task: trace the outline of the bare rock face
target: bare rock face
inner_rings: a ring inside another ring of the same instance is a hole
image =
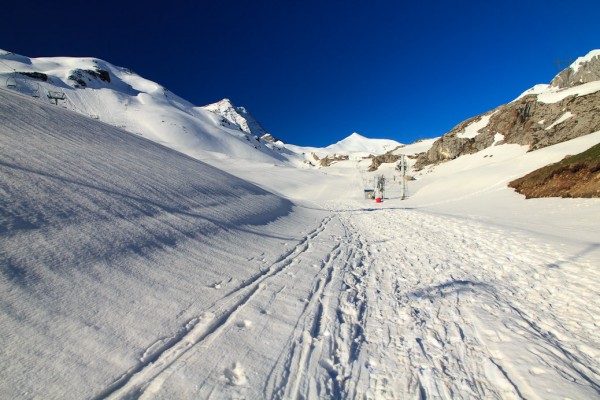
[[[261,139],[267,142],[271,143],[275,143],[280,141],[280,140],[269,133],[267,133],[262,136],[261,135]]]
[[[415,170],[421,170],[424,166],[441,162],[451,160],[461,155],[471,154],[482,150],[490,146],[493,142],[494,138],[484,134],[480,134],[473,138],[460,137],[459,133],[464,131],[467,126],[471,124],[479,121],[493,112],[489,112],[464,121],[451,130],[448,134],[444,135],[433,144],[429,151],[419,155],[415,164]]]
[[[374,156],[370,157],[372,158],[372,162],[368,169],[369,172],[375,171],[384,163],[394,163],[401,159],[401,155],[396,155],[391,153],[397,149],[394,149],[382,155]]]
[[[559,73],[551,82],[550,86],[560,88],[574,87],[575,86],[590,82],[600,80],[600,51],[596,50],[584,57],[577,60],[569,67]]]
[[[488,112],[462,122],[435,142],[429,151],[420,155],[415,163],[415,169],[419,170],[428,165],[446,161],[463,155],[475,153],[493,145],[508,144],[517,144],[529,147],[530,151],[559,143],[600,130],[600,90],[586,95],[570,96],[554,103],[543,103],[536,94],[530,94]],[[596,51],[578,61],[555,77],[552,84],[556,87],[563,85],[577,86],[584,83],[600,80],[600,51]],[[483,127],[468,136],[465,132],[471,128],[480,122]]]
[[[341,161],[345,161],[349,159],[349,155],[340,155],[336,154],[332,155],[326,155],[325,157],[321,158],[316,154],[315,153],[311,153],[312,157],[318,162],[321,167],[327,167],[333,164],[334,163]]]

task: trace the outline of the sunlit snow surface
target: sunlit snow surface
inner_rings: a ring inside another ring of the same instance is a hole
[[[420,172],[408,185],[410,199],[401,201],[395,164],[385,164],[377,173],[366,173],[370,161],[356,158],[314,171],[271,162],[244,162],[244,158],[210,160],[228,173],[114,127],[36,100],[0,89],[0,263],[0,346],[0,397],[21,399],[140,398],[151,399],[228,398],[594,398],[600,396],[600,292],[600,202],[596,199],[525,199],[505,186],[510,180],[600,142],[600,132],[531,153],[516,145],[496,146]],[[387,197],[379,204],[363,199],[363,189],[372,184],[375,174],[385,174],[388,184]],[[422,151],[431,141],[405,147],[405,152]]]

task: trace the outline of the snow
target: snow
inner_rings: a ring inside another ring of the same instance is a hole
[[[237,107],[228,99],[224,99],[219,102],[207,105],[202,108],[222,116],[231,124],[238,127],[241,131],[261,137],[268,133],[264,129],[247,111],[244,107]]]
[[[514,101],[518,100],[528,95],[538,95],[542,93],[544,93],[551,89],[550,85],[548,84],[538,84],[522,93],[519,97],[512,101]]]
[[[2,201],[0,258],[2,266],[0,316],[3,377],[0,387],[1,398],[88,398],[100,394],[123,376],[154,360],[180,338],[198,334],[210,305],[260,275],[262,270],[278,260],[283,243],[298,241],[303,235],[301,226],[320,222],[322,212],[295,208],[291,202],[191,158],[121,130],[48,104],[2,90],[0,94],[1,136],[0,188]]]
[[[218,116],[198,108],[133,73],[106,65],[123,86],[67,91],[79,110],[64,109],[9,90],[0,90],[0,328],[1,398],[121,399],[232,398],[596,398],[600,392],[600,240],[598,199],[525,199],[507,187],[508,181],[600,143],[600,132],[531,152],[518,145],[498,145],[413,174],[417,180],[408,182],[409,198],[401,201],[395,164],[384,164],[377,172],[366,172],[370,161],[356,156],[322,169],[300,169],[291,155],[278,156],[246,144],[241,132],[220,126]],[[356,134],[322,151],[391,151],[397,143],[373,142]],[[363,199],[363,189],[379,174],[387,176],[387,196],[381,204]],[[57,73],[93,60],[31,59]],[[436,139],[429,139],[395,150],[408,155],[426,151]],[[100,122],[87,117],[82,107],[100,114]],[[15,56],[2,56],[9,62],[27,63]],[[127,123],[118,121],[127,103]]]
[[[485,128],[489,123],[490,118],[496,113],[490,113],[492,114],[482,116],[477,120],[466,126],[463,131],[457,133],[457,137],[462,138],[467,138],[471,139],[476,137],[481,129]]]
[[[352,133],[350,136],[334,144],[328,146],[324,149],[330,154],[334,153],[343,154],[347,154],[351,152],[360,152],[380,154],[384,153],[402,145],[394,140],[382,139],[369,139],[357,133]]]
[[[600,90],[600,81],[594,81],[572,87],[562,89],[545,84],[539,84],[524,92],[516,99],[514,101],[518,100],[527,95],[537,95],[537,101],[548,104],[556,103],[570,96],[582,96],[594,93]]]
[[[545,129],[545,130],[549,130],[562,123],[573,116],[574,115],[570,112],[568,111],[559,117],[559,118],[546,128]]]
[[[600,90],[600,81],[593,81],[584,84],[569,88],[561,89],[553,88],[538,95],[538,101],[544,103],[550,104],[558,102],[570,96],[582,96],[594,93]]]
[[[303,146],[299,146],[291,144],[284,144],[285,148],[296,154],[303,156],[307,163],[315,163],[314,155],[322,159],[328,156],[344,155],[355,161],[374,155],[383,154],[396,149],[405,147],[405,145],[393,140],[383,139],[374,139],[365,137],[357,133],[353,133],[344,139],[336,143],[323,148]],[[416,145],[415,149],[422,148],[428,149],[431,146],[427,143],[423,144],[419,142],[412,145]],[[298,167],[298,162],[294,164]]]

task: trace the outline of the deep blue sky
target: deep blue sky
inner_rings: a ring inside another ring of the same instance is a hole
[[[43,2],[13,1],[3,5],[0,27],[0,48],[28,56],[94,56],[133,70],[144,77],[157,82],[197,105],[204,105],[228,97],[237,105],[245,106],[271,133],[287,142],[302,145],[324,146],[342,139],[355,131],[367,137],[388,138],[407,143],[420,138],[439,136],[463,120],[510,101],[536,83],[548,83],[558,71],[555,61],[581,56],[600,46],[600,1],[420,1],[260,1],[213,0],[182,2]]]

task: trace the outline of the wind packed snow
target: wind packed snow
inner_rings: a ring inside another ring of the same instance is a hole
[[[532,152],[518,145],[498,145],[413,174],[417,180],[408,182],[409,199],[400,201],[400,178],[394,164],[384,164],[377,172],[367,172],[370,161],[357,156],[321,169],[297,169],[298,156],[249,146],[239,130],[220,127],[220,118],[204,110],[195,111],[158,87],[167,104],[147,92],[153,85],[132,74],[129,81],[140,103],[126,103],[146,111],[128,114],[126,127],[142,127],[148,115],[168,109],[168,121],[186,126],[191,134],[163,140],[171,147],[184,146],[186,155],[147,139],[163,117],[157,114],[140,136],[106,122],[117,115],[108,105],[100,120],[9,90],[0,90],[0,347],[0,398],[30,399],[341,398],[390,399],[421,398],[506,398],[583,399],[600,397],[600,204],[597,199],[525,199],[506,187],[508,182],[533,170],[600,143],[600,132]],[[390,151],[398,146],[353,135],[337,151]],[[383,204],[363,199],[364,191],[380,173],[386,177],[387,189]],[[406,155],[426,151],[433,139],[396,149]],[[114,91],[87,88],[102,93],[95,112],[113,95],[120,108],[123,98]],[[209,151],[195,146],[194,138],[216,146]],[[60,60],[57,75],[71,61]],[[209,159],[216,168],[190,156]],[[235,152],[228,157],[212,150]]]

